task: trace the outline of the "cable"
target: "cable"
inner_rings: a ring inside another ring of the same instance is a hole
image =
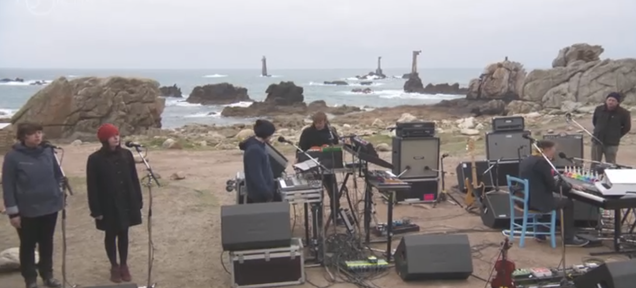
[[[224,270],[227,274],[231,274],[227,267],[226,266],[224,260],[224,256],[223,258],[225,251],[222,251],[220,254],[220,262]]]

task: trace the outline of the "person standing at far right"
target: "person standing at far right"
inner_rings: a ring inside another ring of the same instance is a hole
[[[606,162],[616,164],[617,154],[621,138],[631,130],[631,116],[629,111],[620,106],[621,96],[618,92],[612,92],[607,96],[604,104],[600,105],[595,109],[592,120],[594,127],[593,134],[596,139],[592,139],[591,157],[593,161],[597,161],[601,162],[604,156]]]

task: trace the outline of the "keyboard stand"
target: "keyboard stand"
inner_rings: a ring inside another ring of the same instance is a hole
[[[615,213],[614,217],[613,250],[604,252],[594,252],[588,253],[592,256],[618,255],[625,254],[636,254],[636,249],[622,249],[622,244],[624,244],[622,240],[622,225],[623,223],[621,219],[623,218],[621,209],[615,209],[614,212]]]

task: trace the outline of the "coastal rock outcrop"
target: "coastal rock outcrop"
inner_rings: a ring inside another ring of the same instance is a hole
[[[460,95],[464,95],[468,92],[468,88],[462,88],[458,83],[450,84],[446,83],[436,84],[429,83],[428,85],[424,86],[422,81],[417,73],[408,73],[409,77],[404,86],[404,91],[408,93],[435,94]]]
[[[506,60],[501,62],[491,64],[487,66],[479,78],[470,81],[467,95],[467,99],[501,99],[507,102],[521,98],[523,84],[526,77],[526,71],[521,63]]]
[[[537,103],[543,108],[560,108],[565,101],[577,102],[583,105],[601,103],[610,92],[620,92],[623,96],[623,103],[627,105],[636,105],[636,59],[631,58],[614,60],[608,59],[600,60],[600,55],[605,51],[600,45],[578,44],[574,45],[561,49],[552,63],[553,69],[539,69],[531,71],[526,78],[522,86],[522,100]]]
[[[62,76],[34,94],[10,120],[13,125],[25,122],[41,123],[48,138],[53,139],[68,138],[86,140],[95,140],[95,132],[102,123],[111,123],[119,127],[122,136],[140,134],[151,128],[161,128],[161,115],[165,107],[165,99],[160,97],[159,83],[153,80],[147,79],[115,77],[101,78],[94,77],[78,78],[70,81]]]
[[[203,86],[196,86],[192,91],[186,101],[192,103],[206,105],[223,105],[246,101],[254,101],[249,96],[246,88],[235,86],[229,83],[208,84]]]
[[[345,81],[339,80],[335,80],[337,81],[324,81],[323,84],[328,85],[344,86],[349,85],[349,83]]]
[[[277,84],[271,84],[266,90],[267,96],[263,103],[284,106],[291,106],[295,105],[304,104],[304,88],[296,85],[294,82],[288,81],[290,82],[281,82]]]
[[[358,93],[368,94],[373,93],[373,90],[369,88],[363,88],[365,89],[359,88],[354,88],[356,89],[352,89],[351,92]]]
[[[166,97],[175,97],[179,98],[183,97],[181,89],[175,84],[171,85],[173,86],[163,86],[159,88],[161,92],[161,96]]]

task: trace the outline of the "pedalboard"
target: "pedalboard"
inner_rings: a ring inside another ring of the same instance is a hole
[[[392,235],[404,234],[414,232],[419,232],[420,228],[418,225],[413,223],[407,219],[399,220],[393,221],[393,224],[391,228]],[[387,224],[380,223],[374,227],[373,232],[376,236],[381,237],[387,236]]]
[[[345,261],[345,265],[347,270],[351,272],[374,272],[381,271],[385,270],[389,268],[389,263],[385,260],[377,259],[374,255],[365,260],[351,261]]]

